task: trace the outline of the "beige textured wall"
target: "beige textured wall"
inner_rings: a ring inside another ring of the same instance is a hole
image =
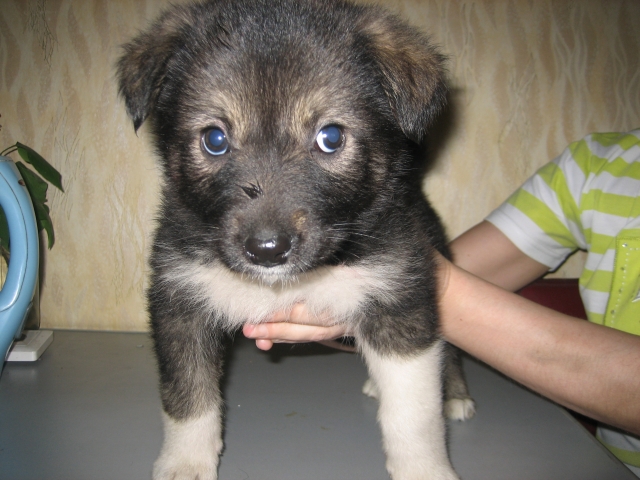
[[[157,174],[144,126],[136,138],[117,97],[112,70],[120,46],[168,2],[149,0],[2,0],[0,11],[0,145],[5,146],[19,140],[36,148],[62,172],[67,193],[52,192],[50,203],[58,242],[47,256],[47,270],[42,302],[43,327],[128,330],[146,330],[144,307],[145,261],[158,187]],[[559,153],[566,144],[592,131],[627,130],[640,125],[640,32],[633,22],[640,18],[640,3],[635,0],[530,1],[526,0],[470,2],[443,0],[381,1],[429,33],[450,57],[450,76],[454,88],[445,137],[438,142],[437,159],[426,185],[431,198],[442,215],[451,235],[456,235],[482,218],[538,167]],[[579,268],[579,260],[561,270],[560,275],[575,275]]]

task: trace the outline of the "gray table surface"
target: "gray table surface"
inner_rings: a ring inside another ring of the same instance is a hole
[[[147,334],[55,331],[53,343],[37,363],[7,363],[0,379],[0,479],[51,480],[150,479],[151,466],[161,447],[162,433],[155,364]],[[227,401],[225,446],[220,468],[220,480],[387,480],[376,417],[376,402],[359,392],[368,374],[359,357],[318,346],[280,346],[271,353],[259,352],[249,341],[237,336],[229,361],[224,393]],[[465,423],[450,422],[450,454],[455,468],[463,479],[574,479],[615,480],[636,478],[562,409],[515,384],[475,360],[465,359],[468,381],[479,410],[475,418]]]

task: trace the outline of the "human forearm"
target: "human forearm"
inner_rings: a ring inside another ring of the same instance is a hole
[[[481,278],[510,291],[515,291],[523,287],[544,274],[548,271],[548,267],[536,261],[529,257],[516,247],[506,235],[488,221],[483,221],[462,234],[450,243],[450,249],[453,255],[454,263],[465,270]]]
[[[533,303],[499,288],[474,276],[447,262],[443,270],[448,273],[441,299],[441,323],[444,336],[452,343],[530,388],[570,408],[607,423],[635,432],[640,434],[640,380],[637,374],[640,369],[640,337],[635,336],[566,316]]]

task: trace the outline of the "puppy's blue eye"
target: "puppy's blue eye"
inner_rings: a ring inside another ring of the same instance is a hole
[[[216,156],[225,154],[229,150],[229,146],[227,138],[223,130],[217,127],[213,127],[206,130],[202,135],[202,146],[207,153]]]
[[[344,141],[344,137],[342,129],[335,125],[330,125],[322,128],[317,134],[315,144],[319,150],[325,153],[334,153],[341,147]]]

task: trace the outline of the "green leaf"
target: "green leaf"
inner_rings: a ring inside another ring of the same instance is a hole
[[[8,251],[10,250],[9,243],[9,232],[7,219],[5,214],[2,208],[0,206],[0,248],[3,248]]]
[[[48,162],[39,154],[34,150],[27,146],[17,142],[16,146],[19,154],[24,161],[32,165],[35,169],[42,177],[60,190],[64,192],[61,179],[61,174]]]
[[[54,244],[55,239],[52,222],[49,213],[49,209],[46,204],[47,200],[46,196],[48,185],[43,179],[29,169],[21,162],[16,162],[16,166],[20,172],[31,198],[39,231],[44,229],[47,233],[48,241],[48,248],[51,249]]]

